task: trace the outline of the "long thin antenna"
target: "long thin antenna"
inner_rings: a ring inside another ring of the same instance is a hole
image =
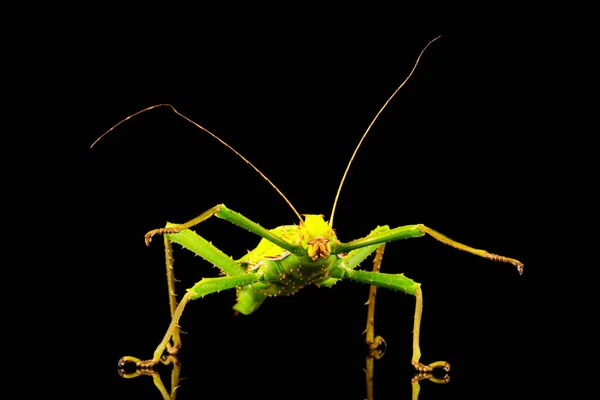
[[[138,111],[130,115],[119,122],[105,132],[97,139],[94,142],[90,147],[91,148],[110,132],[126,121],[138,115],[159,107],[167,107],[171,108],[173,112],[198,128],[206,132],[226,147],[232,151],[255,170],[261,177],[271,185],[290,207],[301,222],[303,219],[287,198],[277,187],[274,183],[270,180],[256,167],[248,160],[232,147],[210,131],[179,112],[170,104],[157,104]]]
[[[351,165],[363,141],[369,132],[371,128],[381,113],[396,94],[405,84],[410,78],[414,72],[423,54],[428,47],[436,40],[441,37],[437,35],[437,37],[431,40],[423,49],[420,53],[410,73],[400,85],[387,100],[380,109],[375,116],[361,138],[352,155],[343,175],[337,191],[332,210],[329,222],[330,227],[334,226],[333,225],[333,220],[337,204],[340,194],[343,185]]]

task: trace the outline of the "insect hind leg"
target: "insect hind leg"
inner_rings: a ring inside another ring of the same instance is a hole
[[[137,368],[144,369],[150,369],[159,362],[168,363],[173,359],[168,355],[163,355],[165,351],[169,352],[169,344],[173,336],[174,332],[178,330],[179,322],[184,309],[189,301],[202,298],[206,295],[246,285],[263,280],[265,280],[261,273],[250,273],[240,276],[228,276],[213,278],[204,278],[187,291],[178,305],[174,313],[170,324],[162,340],[155,350],[151,359],[146,360],[142,360],[136,357],[126,356],[119,360],[119,366],[124,367],[126,363],[131,362],[135,363]]]

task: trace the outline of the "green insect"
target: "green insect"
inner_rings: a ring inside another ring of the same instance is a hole
[[[410,73],[383,105],[361,138],[347,166],[338,189],[328,222],[322,215],[300,215],[280,190],[257,168],[233,148],[209,131],[180,113],[171,105],[161,104],[146,108],[124,119],[104,133],[92,146],[105,135],[130,118],[158,107],[168,106],[180,117],[209,134],[231,150],[259,173],[282,197],[293,210],[299,221],[299,225],[285,225],[270,229],[266,229],[223,204],[216,205],[190,221],[180,224],[169,223],[164,227],[150,231],[145,236],[147,246],[156,235],[163,235],[172,320],[162,340],[155,350],[151,359],[143,360],[128,355],[119,361],[120,366],[132,361],[140,369],[151,368],[159,362],[168,363],[170,359],[168,355],[175,355],[181,346],[180,330],[178,324],[184,309],[189,301],[201,298],[206,295],[229,289],[236,289],[237,301],[233,308],[238,313],[248,315],[256,311],[267,297],[290,295],[311,284],[321,287],[330,287],[340,280],[345,279],[403,292],[415,296],[416,304],[414,320],[412,365],[420,372],[429,372],[436,368],[450,369],[449,363],[442,361],[425,364],[421,363],[421,353],[419,341],[422,306],[422,292],[420,284],[401,274],[395,274],[357,270],[356,267],[380,246],[392,241],[429,235],[449,246],[495,261],[513,264],[521,274],[524,266],[520,261],[464,245],[422,224],[395,227],[379,226],[364,237],[346,243],[339,241],[333,228],[333,218],[341,189],[351,164],[361,144],[382,111],[413,74],[423,53],[437,38],[428,43],[419,55]],[[223,219],[255,234],[262,238],[255,249],[236,260],[222,252],[208,241],[190,229],[213,216]],[[204,278],[190,288],[179,303],[174,294],[175,280],[173,272],[172,243],[178,244],[218,267],[224,276],[213,278]]]

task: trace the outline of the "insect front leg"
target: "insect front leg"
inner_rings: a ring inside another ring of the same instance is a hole
[[[516,267],[521,275],[523,271],[523,263],[515,259],[487,252],[487,251],[470,247],[454,240],[422,224],[402,226],[378,233],[372,233],[365,237],[346,243],[339,243],[332,247],[332,252],[341,253],[371,245],[383,243],[401,239],[421,237],[427,234],[447,245],[470,253],[485,258],[498,262],[509,263]]]
[[[222,203],[211,208],[192,220],[182,224],[178,224],[168,223],[166,227],[152,230],[145,235],[146,244],[149,245],[154,235],[161,234],[174,234],[190,228],[204,221],[213,216],[223,219],[229,222],[252,232],[259,236],[268,240],[280,247],[297,255],[304,255],[304,251],[301,246],[292,244],[275,235],[268,230],[262,227],[258,224],[243,216],[243,215],[228,208]]]

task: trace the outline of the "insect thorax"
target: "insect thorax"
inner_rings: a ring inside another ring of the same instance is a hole
[[[332,241],[337,240],[333,231],[327,224],[320,215],[306,215],[302,224],[281,226],[269,231],[289,243],[301,246],[306,250],[306,256],[295,255],[265,239],[261,240],[256,248],[238,260],[247,270],[260,273],[264,276],[265,280],[242,287],[237,290],[238,302],[233,308],[244,314],[249,314],[257,309],[266,297],[277,296],[283,296],[293,294],[305,286],[311,284],[320,284],[331,279],[327,275],[328,268],[339,259],[336,255],[332,255],[329,244]]]

